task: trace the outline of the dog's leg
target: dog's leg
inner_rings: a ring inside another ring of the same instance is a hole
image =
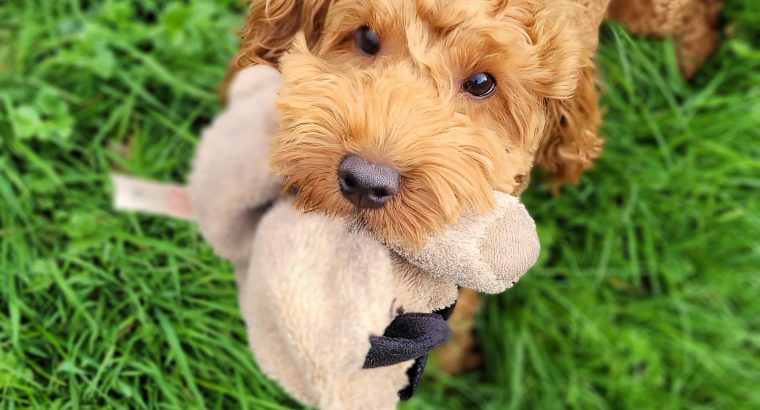
[[[707,60],[717,48],[720,42],[720,37],[718,29],[720,11],[722,7],[722,0],[705,0],[701,1],[694,1],[692,6],[686,11],[684,19],[689,24],[683,24],[680,30],[674,33],[681,71],[686,78],[691,78]]]
[[[718,25],[720,10],[724,1],[718,0],[613,0],[608,11],[609,18],[621,22],[631,34],[663,38],[672,36],[675,42],[681,70],[685,77],[691,78],[717,47],[719,43]]]
[[[475,328],[475,317],[482,304],[482,296],[474,290],[464,288],[460,290],[456,308],[451,315],[448,321],[451,329],[452,336],[449,342],[433,353],[433,360],[441,370],[448,374],[453,375],[472,370],[478,367],[482,361],[474,334]]]

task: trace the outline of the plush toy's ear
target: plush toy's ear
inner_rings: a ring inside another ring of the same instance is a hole
[[[247,18],[244,28],[241,32],[242,44],[240,51],[233,61],[233,66],[239,69],[255,64],[265,64],[277,67],[280,56],[289,48],[296,33],[300,31],[304,32],[309,46],[313,45],[321,33],[326,15],[331,1],[327,0],[253,0]]]

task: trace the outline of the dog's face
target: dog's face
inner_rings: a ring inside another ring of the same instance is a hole
[[[293,46],[278,60],[285,84],[280,93],[281,130],[274,140],[271,165],[297,193],[297,204],[301,209],[361,220],[368,228],[388,239],[416,247],[447,223],[454,222],[462,212],[481,212],[493,207],[492,189],[513,193],[530,170],[547,122],[547,100],[570,98],[578,81],[582,45],[574,39],[565,21],[572,7],[562,1],[515,0],[314,0],[310,13],[306,7],[297,18],[310,20],[311,34],[301,27],[292,42]]]

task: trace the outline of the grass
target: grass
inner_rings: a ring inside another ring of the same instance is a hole
[[[163,180],[183,180],[200,130],[221,107],[214,92],[237,45],[233,29],[241,23],[242,9],[237,0],[156,1],[13,0],[0,3],[0,409],[156,408],[281,409],[296,405],[260,372],[247,350],[231,266],[215,257],[194,226],[170,219],[113,213],[110,206],[108,174],[113,170]],[[487,363],[482,371],[452,379],[430,368],[420,393],[404,409],[612,408],[760,408],[760,197],[760,43],[760,11],[755,0],[729,0],[724,13],[730,34],[721,49],[693,82],[685,82],[678,76],[670,43],[629,38],[617,25],[605,26],[599,60],[605,76],[606,151],[596,167],[576,186],[554,199],[547,188],[536,184],[524,198],[539,225],[544,250],[540,262],[518,286],[506,294],[489,298],[477,325]]]

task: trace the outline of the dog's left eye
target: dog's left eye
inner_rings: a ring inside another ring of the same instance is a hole
[[[463,83],[462,90],[477,98],[486,98],[492,95],[496,89],[496,82],[492,75],[488,73],[481,72],[471,76]]]
[[[378,53],[380,49],[380,40],[377,34],[367,25],[362,25],[356,30],[354,37],[355,43],[358,49],[369,55],[374,55]]]

